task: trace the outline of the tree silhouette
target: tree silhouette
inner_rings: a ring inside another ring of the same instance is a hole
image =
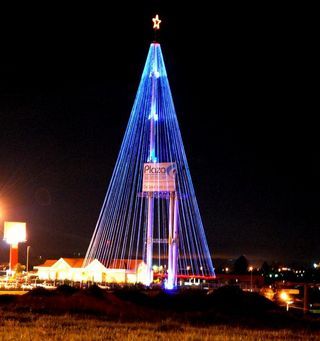
[[[261,272],[265,275],[269,273],[271,269],[270,265],[265,261],[264,261],[261,267]]]
[[[234,264],[234,273],[237,274],[246,274],[248,270],[248,262],[247,258],[243,255],[242,255],[237,259],[236,260]]]

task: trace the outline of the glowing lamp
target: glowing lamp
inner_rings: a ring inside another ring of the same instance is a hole
[[[289,301],[289,296],[286,292],[282,291],[280,294],[281,301],[282,300],[286,302]]]
[[[5,222],[4,225],[4,239],[8,244],[13,245],[17,244],[20,242],[25,242],[26,240],[26,223],[18,222]]]
[[[11,271],[12,271],[18,262],[18,244],[21,242],[25,242],[26,240],[26,223],[24,222],[4,222],[4,239],[10,246],[10,263],[9,267]]]

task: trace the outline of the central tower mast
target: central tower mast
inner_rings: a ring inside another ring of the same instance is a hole
[[[147,286],[151,283],[153,279],[152,270],[153,246],[153,234],[154,212],[154,192],[148,192],[148,207],[147,230],[147,240],[146,238],[147,246],[146,254],[147,272]],[[148,162],[156,163],[157,161],[155,150],[155,140],[156,110],[156,99],[155,95],[156,79],[156,67],[154,62],[153,70],[150,76],[152,80],[151,108],[151,112],[149,117],[150,123],[150,142]],[[153,55],[155,56],[155,50]],[[154,61],[156,60],[156,56],[154,59]]]
[[[155,163],[157,162],[155,147],[156,129],[156,121],[158,120],[158,116],[156,112],[156,94],[157,78],[159,77],[159,73],[157,69],[157,59],[156,48],[159,43],[155,42],[151,46],[153,47],[152,52],[152,70],[150,75],[151,79],[151,111],[149,116],[150,124],[149,156],[148,158],[148,162]],[[147,245],[146,250],[146,261],[147,267],[146,284],[149,285],[152,283],[153,279],[152,267],[153,253],[153,236],[154,214],[154,192],[148,192],[148,207],[147,230],[147,236],[146,241]],[[156,17],[152,19],[154,24],[152,25],[156,35],[156,33],[160,28],[161,19],[160,21],[157,14]]]
[[[162,184],[160,179],[163,175],[156,177],[157,182],[153,190],[148,190],[147,194],[148,202],[146,246],[146,261],[147,267],[146,284],[150,285],[153,280],[152,264],[153,258],[153,250],[154,210],[154,197],[156,192],[159,201],[160,198],[169,199],[169,216],[167,228],[168,258],[166,288],[171,289],[177,286],[178,251],[178,197],[176,192],[175,179],[175,170],[173,176],[173,180],[171,180],[171,185],[168,185],[168,178],[166,173],[164,176],[166,184]],[[151,82],[151,103],[149,119],[150,121],[150,127],[149,150],[148,163],[153,163],[156,169],[166,169],[167,163],[157,163],[158,159],[156,155],[155,144],[158,118],[157,109],[158,79],[160,75],[158,68],[157,51],[161,46],[156,42],[151,43],[152,53],[152,65],[150,74]],[[155,34],[160,28],[161,21],[157,15],[153,19]],[[161,160],[161,162],[165,161],[167,162],[170,160]],[[171,163],[170,170],[174,163]]]

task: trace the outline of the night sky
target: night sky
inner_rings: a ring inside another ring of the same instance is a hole
[[[2,11],[1,27],[0,88],[0,197],[1,221],[27,221],[28,241],[20,247],[22,259],[27,245],[31,246],[30,255],[34,262],[39,258],[84,255],[89,244],[118,153],[153,35],[151,19],[157,12],[162,20],[160,41],[196,193],[213,259],[222,257],[235,258],[243,254],[252,260],[312,262],[320,259],[319,175],[320,171],[317,113],[315,102],[318,77],[315,73],[317,43],[312,36],[313,24],[299,8],[219,6],[210,9],[200,3],[173,7],[162,1],[150,1],[145,4],[141,1],[132,9],[123,1],[118,7],[99,6],[36,8],[22,8]],[[8,245],[0,241],[0,261],[8,261]]]

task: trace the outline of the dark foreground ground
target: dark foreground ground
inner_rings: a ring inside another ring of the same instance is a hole
[[[113,291],[106,291],[93,286],[85,290],[81,290],[66,286],[62,286],[52,292],[44,289],[36,289],[22,296],[0,296],[0,339],[38,339],[51,339],[55,340],[66,339],[70,340],[129,339],[166,339],[237,340],[244,336],[243,340],[272,339],[304,339],[313,340],[320,339],[320,320],[310,316],[304,316],[300,313],[287,312],[272,302],[257,294],[244,292],[235,287],[223,287],[211,293],[195,290],[187,290],[174,293],[169,293],[159,290],[145,290],[135,287],[118,289]]]

